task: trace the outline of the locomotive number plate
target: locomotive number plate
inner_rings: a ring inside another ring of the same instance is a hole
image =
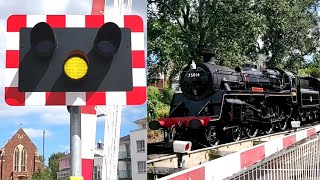
[[[200,77],[200,73],[187,73],[187,77],[191,78],[196,77]]]

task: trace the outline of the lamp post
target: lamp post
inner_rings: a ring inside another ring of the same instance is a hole
[[[43,130],[43,167],[45,170],[45,156],[44,152],[45,152],[44,148],[45,144],[44,146],[45,140],[45,132],[47,131]]]

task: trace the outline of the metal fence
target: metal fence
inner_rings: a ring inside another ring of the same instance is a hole
[[[315,134],[315,135],[305,139],[282,150],[278,152],[240,172],[226,179],[235,180],[320,180],[320,138],[319,134]]]

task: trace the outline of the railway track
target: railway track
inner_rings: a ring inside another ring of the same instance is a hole
[[[269,135],[265,135],[249,139],[246,139],[235,142],[228,143],[206,148],[191,151],[185,154],[180,155],[172,153],[172,143],[167,144],[164,148],[162,143],[154,144],[151,150],[159,150],[157,151],[165,150],[158,154],[149,153],[148,157],[147,166],[148,179],[152,179],[155,175],[159,178],[186,169],[190,168],[226,155],[252,147],[259,144],[264,143],[277,138],[283,137],[295,131],[296,130],[288,130],[282,132],[274,133]],[[311,124],[305,125],[297,130],[301,130],[309,128]],[[182,163],[183,168],[178,168],[178,162],[179,156]],[[315,123],[313,126],[320,123]]]
[[[170,143],[156,143],[148,144],[148,148],[147,146],[148,152],[148,160],[156,159],[162,157],[174,154],[173,151],[173,142],[168,142]]]

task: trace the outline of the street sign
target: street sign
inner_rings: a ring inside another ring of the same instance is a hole
[[[5,102],[11,106],[61,106],[126,105],[140,105],[146,101],[146,80],[144,23],[141,17],[136,15],[125,15],[119,19],[107,19],[102,15],[12,15],[7,20],[6,58],[5,81]]]

